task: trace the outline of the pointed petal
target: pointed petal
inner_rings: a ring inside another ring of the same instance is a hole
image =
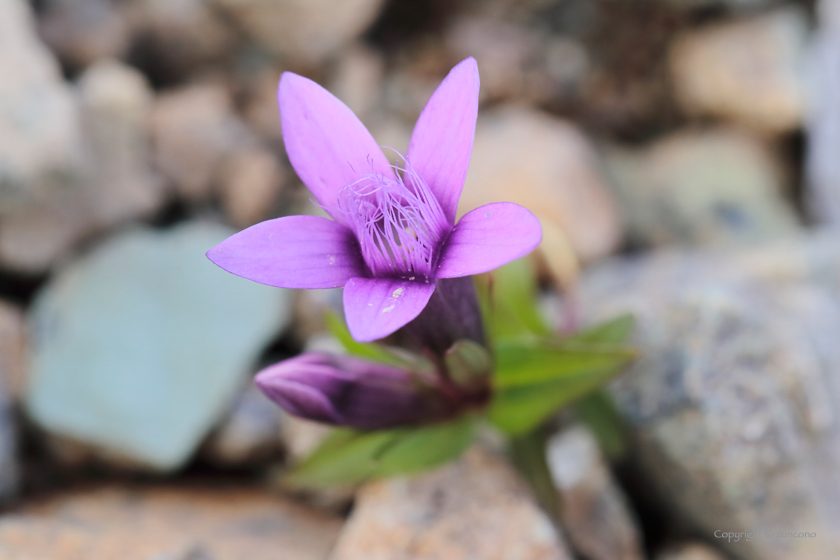
[[[455,222],[457,206],[466,176],[473,145],[478,107],[479,78],[476,60],[470,57],[455,66],[434,92],[417,121],[408,148],[407,159],[411,166],[426,182],[437,198],[451,224]]]
[[[479,207],[464,215],[455,226],[442,251],[436,274],[436,278],[452,278],[487,272],[529,253],[540,243],[542,232],[538,219],[526,208],[510,202],[500,202]]]
[[[340,222],[346,222],[336,206],[338,193],[345,186],[354,182],[364,175],[377,174],[394,177],[394,172],[385,156],[367,129],[347,106],[318,84],[306,78],[286,71],[281,77],[278,93],[283,138],[289,159],[300,178],[330,215]]]
[[[351,231],[340,224],[325,218],[310,216],[291,216],[259,223],[230,237],[209,251],[206,256],[218,266],[236,275],[267,285],[286,288],[333,288],[343,286],[349,278],[367,275],[366,269],[355,237]]]
[[[352,278],[346,283],[344,291],[344,305],[348,327],[355,340],[362,342],[368,342],[380,339],[394,332],[412,320],[423,310],[435,288],[434,283],[424,283],[397,279],[379,278]]]

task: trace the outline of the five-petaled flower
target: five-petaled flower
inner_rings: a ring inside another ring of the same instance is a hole
[[[532,251],[542,238],[539,222],[527,209],[512,203],[492,203],[470,211],[455,223],[457,205],[463,188],[473,144],[478,105],[479,81],[476,61],[470,57],[454,67],[429,100],[415,125],[403,166],[393,168],[364,125],[341,101],[309,79],[287,72],[281,77],[278,94],[284,142],[290,160],[299,176],[333,220],[312,216],[293,216],[266,221],[240,232],[209,251],[207,257],[225,270],[260,283],[287,288],[344,288],[345,314],[350,332],[358,341],[371,341],[387,336],[414,319],[425,307],[439,279],[461,277],[486,272]]]

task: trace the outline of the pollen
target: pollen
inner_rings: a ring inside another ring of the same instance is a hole
[[[392,295],[392,298],[395,299],[399,298],[404,292],[404,288],[399,288],[395,290]]]
[[[378,277],[385,276],[413,279],[419,276],[427,280],[432,277],[441,242],[451,228],[438,201],[426,184],[406,163],[405,168],[395,167],[395,176],[387,177],[376,174],[367,175],[340,190],[338,201],[338,207],[348,219],[358,239],[363,258],[373,274]],[[392,294],[395,299],[403,293],[399,289]]]

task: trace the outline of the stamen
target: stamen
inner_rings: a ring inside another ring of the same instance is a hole
[[[395,166],[396,178],[373,174],[367,175],[342,189],[338,198],[338,207],[348,218],[354,229],[361,247],[363,258],[373,274],[377,276],[393,276],[413,279],[420,275],[428,280],[431,276],[440,242],[451,227],[436,198],[422,179],[406,162],[405,167]]]

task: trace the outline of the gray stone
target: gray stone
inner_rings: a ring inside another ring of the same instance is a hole
[[[651,245],[683,244],[692,245],[750,243],[787,236],[797,231],[797,220],[792,207],[783,197],[784,174],[778,161],[779,156],[760,139],[744,131],[730,128],[718,128],[706,130],[685,130],[666,137],[641,150],[611,149],[606,159],[609,176],[624,211],[630,237],[638,244]]]
[[[223,466],[238,466],[254,464],[277,457],[283,448],[282,426],[285,416],[282,410],[250,382],[236,399],[227,416],[203,448],[205,456],[214,462]]]
[[[714,539],[714,531],[781,533],[804,531],[817,534],[816,538],[760,538],[719,543],[735,556],[748,560],[820,559],[840,556],[840,363],[840,288],[836,237],[825,235],[743,252],[663,253],[640,259],[615,261],[593,270],[583,281],[582,307],[600,318],[631,311],[637,318],[635,341],[642,353],[638,362],[612,385],[612,393],[631,430],[636,462],[658,496],[676,515],[707,539]]]
[[[840,49],[840,3],[836,0],[821,0],[817,2],[818,28],[811,47],[811,71],[809,82],[811,86],[810,112],[807,122],[808,140],[806,144],[806,176],[807,182],[806,201],[812,216],[826,224],[837,226],[840,222],[840,160],[837,156],[840,151],[840,104],[835,102],[840,96]]]
[[[212,0],[212,3],[228,14],[248,35],[276,54],[309,64],[317,63],[365,31],[379,13],[384,0],[288,0],[279,3],[273,0]]]
[[[546,453],[553,480],[559,492],[562,522],[575,549],[591,560],[644,560],[639,529],[622,490],[613,477],[592,433],[584,426],[575,426],[552,436],[547,445]]]
[[[360,491],[352,514],[340,536],[330,560],[471,560],[555,560],[572,558],[549,520],[533,501],[525,484],[502,458],[477,448],[470,451],[459,461],[429,473],[409,478],[400,478],[369,484]]]
[[[317,511],[255,489],[226,488],[222,489],[130,488],[111,487],[60,494],[31,507],[3,516],[0,520],[0,556],[6,560],[54,559],[73,560],[325,560],[343,523],[340,518]]]
[[[731,21],[689,32],[675,40],[670,55],[671,72],[678,100],[686,111],[692,114],[715,116],[736,121],[761,131],[772,133],[788,132],[801,126],[805,109],[804,69],[807,34],[807,13],[791,7],[747,19]]]
[[[23,312],[16,306],[0,300],[0,381],[13,402],[16,402],[22,394],[25,383],[25,365],[24,360],[25,356],[26,338]]]
[[[291,311],[290,292],[249,282],[218,269],[204,257],[204,253],[233,232],[213,224],[192,223],[167,231],[134,230],[119,235],[59,272],[38,296],[32,309],[29,384],[24,406],[35,422],[46,430],[90,444],[110,455],[117,455],[154,470],[170,471],[183,464],[213,425],[220,419],[263,346],[287,324]]]

